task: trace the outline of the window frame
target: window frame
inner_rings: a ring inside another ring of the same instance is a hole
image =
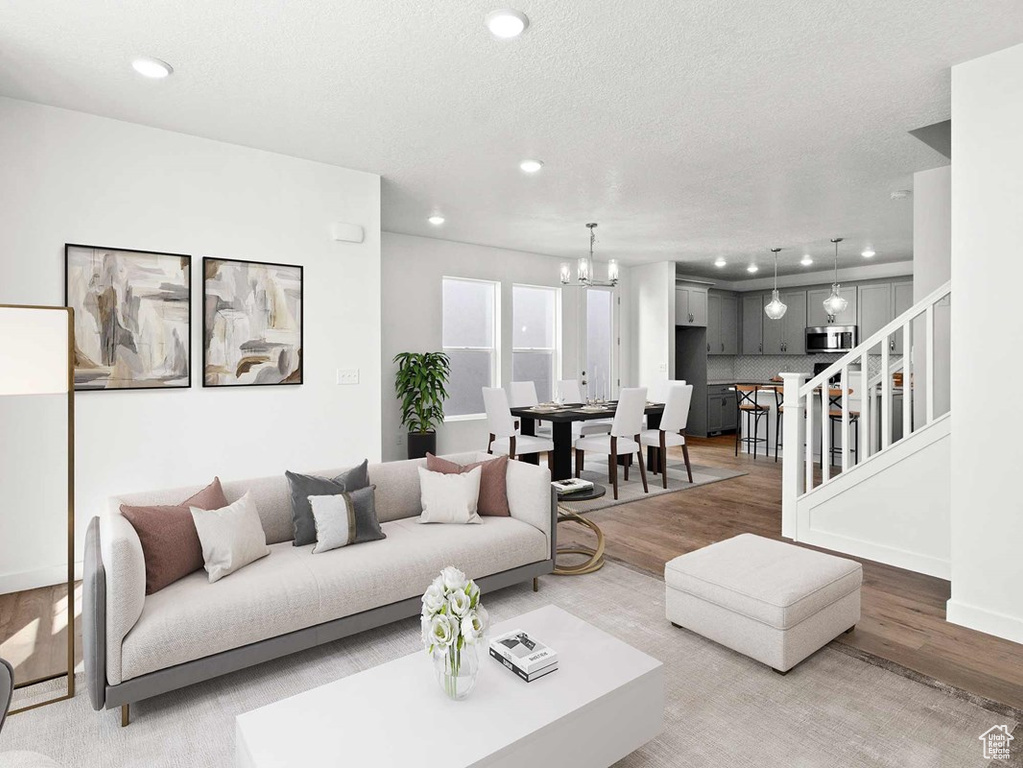
[[[492,280],[451,275],[441,275],[441,349],[446,354],[451,351],[491,352],[491,377],[488,387],[501,386],[501,282]],[[448,346],[444,344],[444,285],[446,281],[482,284],[489,286],[493,293],[493,310],[492,347],[473,346]],[[476,421],[486,419],[486,414],[485,412],[451,415],[445,413],[444,422]]]
[[[558,386],[558,382],[562,377],[562,351],[563,347],[562,328],[562,289],[556,286],[521,283],[513,283],[511,296],[512,300],[511,314],[512,334],[510,349],[511,353],[511,369],[514,374],[514,353],[545,352],[550,352],[552,362],[551,379],[552,397],[554,397]],[[517,347],[514,343],[514,339],[516,323],[515,316],[515,288],[525,288],[552,292],[554,296],[554,315],[553,319],[554,327],[553,339],[554,347]]]

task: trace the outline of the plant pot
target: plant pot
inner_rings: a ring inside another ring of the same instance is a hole
[[[428,452],[436,454],[436,431],[430,431],[423,433],[412,432],[408,433],[408,458],[413,459],[424,458]]]

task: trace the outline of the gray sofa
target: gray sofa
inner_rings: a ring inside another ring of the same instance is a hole
[[[424,459],[369,465],[369,476],[376,489],[376,508],[386,539],[312,555],[312,546],[294,547],[289,485],[284,475],[222,483],[226,497],[232,503],[249,490],[256,503],[272,554],[212,585],[200,570],[152,595],[145,595],[145,567],[139,537],[119,511],[120,505],[178,504],[200,488],[183,488],[113,497],[108,513],[89,522],[86,539],[84,586],[83,641],[88,688],[94,709],[121,707],[122,725],[127,725],[131,703],[420,613],[420,597],[436,574],[446,565],[457,565],[486,592],[534,578],[552,572],[556,532],[556,503],[548,469],[517,461],[508,461],[507,482],[510,517],[484,517],[482,525],[421,525],[416,519],[421,512],[418,471]],[[474,453],[447,457],[462,464],[494,457]],[[314,472],[329,477],[341,472],[336,469]]]

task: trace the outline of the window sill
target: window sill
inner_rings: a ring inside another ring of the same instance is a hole
[[[467,414],[450,416],[444,417],[444,423],[455,422],[460,422],[479,421],[486,420],[486,413],[481,413],[479,414]]]

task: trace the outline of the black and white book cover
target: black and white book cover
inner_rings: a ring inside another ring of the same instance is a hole
[[[556,489],[559,495],[568,495],[574,493],[591,490],[595,485],[590,481],[579,478],[570,478],[565,480],[555,481],[552,484]]]
[[[500,655],[501,654],[492,647],[489,652],[492,657],[516,675],[526,682],[532,682],[553,672],[558,669],[558,662],[556,661],[529,674],[516,667],[512,662]]]
[[[555,650],[545,645],[522,630],[516,630],[493,638],[490,643],[490,649],[503,659],[507,660],[517,669],[529,675],[556,662],[558,657]]]

